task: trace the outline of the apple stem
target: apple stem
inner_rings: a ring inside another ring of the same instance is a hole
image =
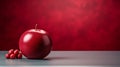
[[[37,30],[37,23],[35,26],[35,30]]]

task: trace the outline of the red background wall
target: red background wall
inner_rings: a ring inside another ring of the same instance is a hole
[[[7,50],[13,48],[18,48],[18,43],[20,35],[26,30],[33,28],[35,28],[34,27],[36,23],[40,26],[37,27],[47,30],[45,31],[48,31],[52,38],[53,42],[53,50],[120,50],[120,0],[0,0],[0,50]]]

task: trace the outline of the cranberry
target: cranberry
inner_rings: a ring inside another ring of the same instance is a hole
[[[10,54],[5,54],[5,57],[8,59],[10,59]]]
[[[19,53],[17,57],[18,59],[22,59],[22,53]]]
[[[15,49],[10,49],[6,55],[5,53],[5,57],[8,59],[22,59],[22,55],[21,51],[17,50],[19,49],[13,50]]]
[[[13,54],[14,53],[14,49],[10,49],[8,52],[9,54]]]
[[[10,57],[10,59],[15,59],[16,58],[15,54],[11,54]]]
[[[14,54],[17,56],[19,54],[19,50],[17,48],[15,51],[14,49]]]

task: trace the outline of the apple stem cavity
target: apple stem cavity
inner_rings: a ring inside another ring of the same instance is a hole
[[[35,30],[37,30],[37,23],[35,26]]]

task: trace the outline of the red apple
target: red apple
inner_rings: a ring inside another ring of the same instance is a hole
[[[52,45],[51,40],[51,39],[46,31],[41,29],[32,29],[25,31],[21,36],[19,42],[19,48],[24,56],[25,56],[29,59],[43,59],[44,58],[50,53]]]

